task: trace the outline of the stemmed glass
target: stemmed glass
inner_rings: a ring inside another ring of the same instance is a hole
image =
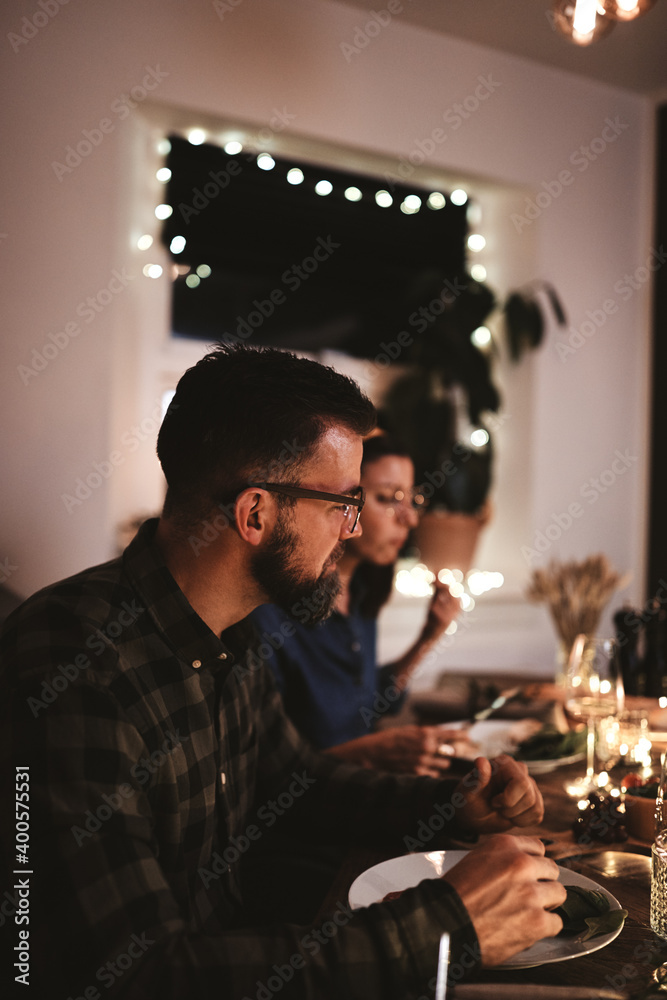
[[[586,754],[586,775],[567,785],[567,790],[570,795],[582,798],[592,791],[598,791],[606,785],[606,774],[596,774],[595,746],[597,721],[608,716],[618,715],[624,708],[624,693],[621,672],[619,668],[616,642],[612,639],[593,639],[581,634],[575,639],[568,662],[565,706],[570,716],[577,720],[585,721],[587,729]]]

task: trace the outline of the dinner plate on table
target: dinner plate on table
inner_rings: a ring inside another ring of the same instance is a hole
[[[349,904],[353,910],[363,908],[380,901],[390,892],[396,892],[412,887],[427,878],[438,878],[460,861],[469,852],[457,850],[446,850],[411,854],[387,860],[368,869],[356,878],[349,890]],[[544,939],[507,960],[500,968],[507,969],[529,968],[548,963],[563,961],[589,954],[608,946],[620,933],[622,926],[613,931],[584,941],[578,941],[579,934]],[[618,900],[604,888],[592,880],[569,869],[561,868],[559,872],[559,881],[565,885],[575,885],[588,890],[599,890],[608,898],[611,910],[622,909]]]

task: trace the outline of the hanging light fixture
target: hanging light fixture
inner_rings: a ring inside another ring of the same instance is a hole
[[[615,20],[625,22],[632,21],[652,9],[657,0],[609,0],[605,5],[607,16]]]
[[[585,46],[606,36],[615,27],[615,21],[606,16],[608,3],[600,0],[555,0],[553,7],[553,18],[555,27],[569,40],[580,46]],[[633,0],[622,0],[629,3]]]

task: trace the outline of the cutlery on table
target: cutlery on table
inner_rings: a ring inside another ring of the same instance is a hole
[[[519,1000],[524,997],[528,1000],[629,1000],[628,994],[600,987],[570,986],[526,984],[470,983],[454,987],[450,994],[451,1000],[490,1000]]]
[[[472,719],[472,723],[482,721],[486,719],[494,712],[521,693],[522,687],[518,686],[507,690],[503,692],[492,701],[490,705],[474,714]]]

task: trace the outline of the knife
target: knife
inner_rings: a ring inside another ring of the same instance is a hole
[[[487,719],[491,714],[521,693],[522,689],[520,686],[508,690],[502,693],[497,697],[493,701],[488,707],[474,714],[473,718],[473,722],[478,722]]]
[[[600,987],[572,986],[557,986],[529,984],[470,983],[454,987],[450,994],[453,1000],[511,1000],[516,1000],[524,996],[533,1000],[628,1000],[628,994]]]

